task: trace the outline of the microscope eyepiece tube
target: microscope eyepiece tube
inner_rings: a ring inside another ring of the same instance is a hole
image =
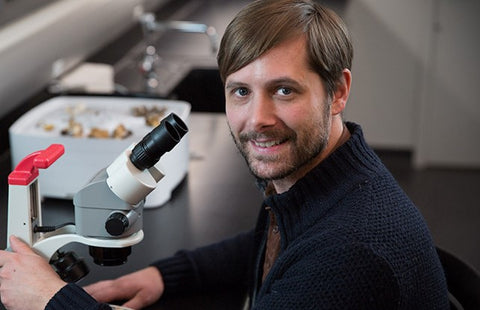
[[[130,156],[130,159],[133,165],[140,170],[148,169],[157,163],[163,154],[173,149],[173,148],[189,130],[180,117],[173,113],[162,120],[160,124],[144,137],[133,149]]]
[[[169,123],[173,126],[180,136],[181,139],[188,131],[188,129],[186,125],[180,117],[173,113],[172,113],[164,119],[166,123],[167,122]]]

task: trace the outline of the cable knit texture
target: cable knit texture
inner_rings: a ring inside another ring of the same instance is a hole
[[[352,123],[346,123],[352,137],[285,193],[268,196],[261,208],[256,228],[250,232],[239,235],[228,240],[192,251],[183,251],[170,258],[153,263],[161,272],[165,282],[165,295],[194,290],[213,290],[230,286],[237,289],[248,288],[250,292],[250,301],[252,309],[449,309],[447,288],[443,271],[430,234],[422,216],[372,150],[365,142],[360,126]],[[270,206],[275,215],[281,236],[281,247],[279,255],[265,280],[261,281],[268,220],[268,215],[264,205]],[[65,298],[74,298],[67,287],[61,290],[48,305],[65,303]],[[50,309],[65,309],[69,308],[46,307]]]

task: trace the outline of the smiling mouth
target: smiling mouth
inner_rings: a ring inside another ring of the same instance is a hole
[[[278,140],[276,141],[267,141],[263,142],[259,141],[253,141],[254,145],[258,147],[264,148],[268,148],[273,146],[278,145],[282,143],[283,142]]]
[[[239,145],[243,145],[243,148],[247,148],[248,143],[259,151],[262,149],[266,151],[269,149],[274,150],[273,148],[277,149],[276,147],[284,144],[290,141],[295,141],[295,135],[293,132],[284,130],[270,130],[269,132],[265,132],[261,133],[256,132],[240,133],[238,139]]]

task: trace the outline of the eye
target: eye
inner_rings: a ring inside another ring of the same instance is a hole
[[[285,87],[279,87],[276,92],[279,95],[283,96],[287,96],[291,94],[293,93],[291,92],[293,92],[291,88]]]
[[[241,88],[237,88],[234,93],[235,93],[235,95],[242,97],[247,96],[249,94],[249,90],[248,89],[244,87],[239,87]]]

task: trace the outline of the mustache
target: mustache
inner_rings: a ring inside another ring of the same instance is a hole
[[[252,131],[243,133],[239,133],[238,138],[239,142],[244,143],[253,140],[276,140],[281,141],[292,140],[296,141],[297,135],[293,130],[270,130],[268,131],[260,132]]]

